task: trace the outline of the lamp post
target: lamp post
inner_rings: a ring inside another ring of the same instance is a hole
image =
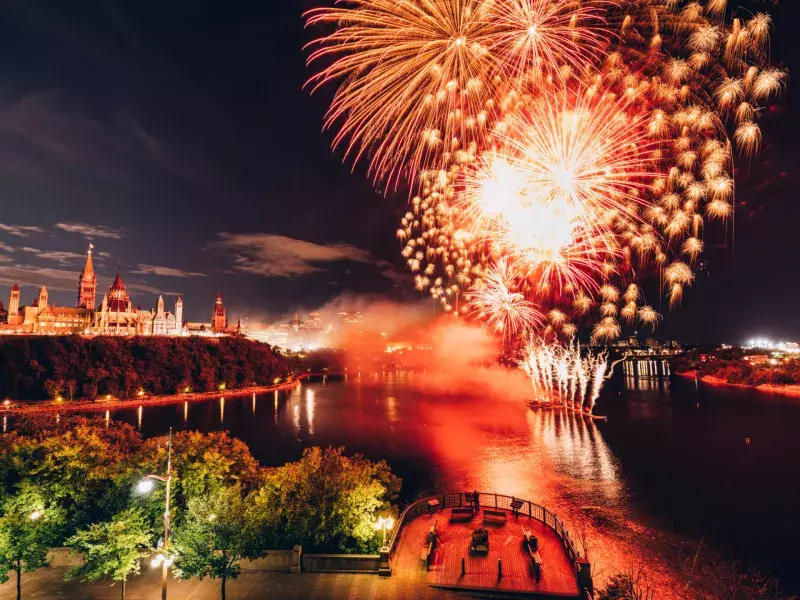
[[[392,517],[388,516],[389,517],[379,517],[376,524],[376,528],[382,530],[383,538],[382,549],[386,549],[386,543],[387,531],[392,529],[394,523]]]
[[[164,522],[164,541],[161,552],[153,560],[151,564],[155,567],[162,565],[162,592],[161,596],[162,600],[167,600],[167,588],[168,570],[174,559],[169,555],[170,527],[170,503],[171,481],[171,439],[172,429],[170,427],[168,441],[168,459],[166,476],[154,474],[148,474],[141,480],[137,486],[137,492],[145,494],[151,492],[154,487],[153,481],[156,480],[166,483],[166,488]]]

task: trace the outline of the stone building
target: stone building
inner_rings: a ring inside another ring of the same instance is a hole
[[[76,307],[57,307],[49,302],[47,287],[43,286],[30,305],[20,305],[20,287],[15,283],[10,290],[8,311],[0,311],[0,333],[65,335],[72,334],[99,335],[183,335],[185,330],[183,319],[183,298],[177,298],[174,313],[166,311],[163,297],[159,296],[155,310],[143,310],[139,307],[134,307],[119,272],[98,307],[95,306],[96,290],[96,277],[92,260],[92,247],[90,246],[84,267],[79,278]]]

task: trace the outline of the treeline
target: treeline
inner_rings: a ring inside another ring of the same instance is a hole
[[[288,549],[297,543],[312,551],[356,553],[377,551],[382,539],[374,524],[379,516],[396,514],[391,503],[396,499],[401,483],[384,461],[372,462],[359,455],[346,456],[341,448],[307,448],[300,460],[278,467],[262,468],[243,443],[222,433],[180,432],[172,437],[171,468],[172,544],[170,554],[175,574],[183,578],[210,576],[222,580],[223,598],[225,581],[237,576],[241,559],[264,557],[269,549]],[[28,572],[45,565],[48,547],[68,546],[84,553],[87,562],[72,574],[91,579],[110,577],[122,581],[138,573],[140,558],[153,553],[162,535],[166,485],[157,481],[144,490],[139,484],[147,474],[167,474],[167,437],[144,439],[129,425],[87,417],[54,418],[28,415],[14,421],[14,429],[0,436],[0,584],[8,577],[9,571]]]
[[[675,372],[697,371],[698,377],[712,376],[731,384],[751,386],[757,386],[766,384],[775,385],[791,385],[800,384],[800,360],[794,359],[786,359],[776,360],[776,364],[752,364],[747,358],[754,354],[744,354],[741,350],[717,352],[707,355],[706,360],[701,361],[696,353],[689,354],[674,361],[672,365]]]
[[[107,395],[123,398],[133,398],[141,391],[148,396],[179,393],[188,389],[192,391],[213,391],[223,385],[229,389],[252,385],[270,385],[277,379],[286,380],[292,370],[288,361],[269,345],[237,337],[213,338],[191,337],[148,337],[6,336],[0,338],[0,397],[24,400],[37,400],[60,397],[67,399],[94,399]]]

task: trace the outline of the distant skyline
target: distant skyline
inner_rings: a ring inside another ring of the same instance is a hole
[[[312,98],[301,88],[308,75],[302,47],[314,34],[303,29],[302,12],[326,0],[303,0],[275,3],[183,1],[159,4],[129,0],[95,0],[79,5],[51,0],[13,0],[0,6],[0,298],[5,304],[12,282],[20,282],[23,303],[29,303],[40,286],[47,285],[53,303],[74,306],[79,275],[89,241],[94,242],[99,298],[120,268],[135,305],[154,306],[158,295],[184,295],[186,320],[207,320],[217,293],[221,292],[231,317],[273,318],[319,307],[341,296],[419,300],[404,266],[394,234],[408,192],[375,190],[363,172],[330,150],[331,135],[320,131],[331,88]],[[755,164],[738,160],[735,238],[712,226],[707,230],[707,266],[674,314],[667,311],[657,338],[739,343],[755,335],[800,340],[800,319],[797,315],[800,207],[795,200],[800,181],[798,140],[800,109],[790,84],[780,119],[765,119],[765,151]],[[792,68],[800,52],[791,36],[800,9],[794,1],[769,6],[775,22],[772,52],[775,63]],[[658,307],[657,291],[645,288],[650,302]]]

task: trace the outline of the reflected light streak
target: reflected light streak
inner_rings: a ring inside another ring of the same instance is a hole
[[[139,404],[137,411],[137,426],[140,431],[142,427],[143,413],[143,406]]]
[[[398,421],[397,406],[397,399],[393,396],[387,396],[387,416],[391,424]]]
[[[224,417],[225,403],[225,399],[224,397],[220,397],[220,425],[224,424]]]
[[[315,432],[314,428],[315,408],[315,395],[312,388],[308,388],[306,391],[306,400],[305,407],[308,426],[308,432],[310,436],[313,436]]]
[[[295,435],[299,438],[301,426],[300,423],[300,407],[298,403],[294,403],[292,407],[293,417],[293,424],[295,432]]]

